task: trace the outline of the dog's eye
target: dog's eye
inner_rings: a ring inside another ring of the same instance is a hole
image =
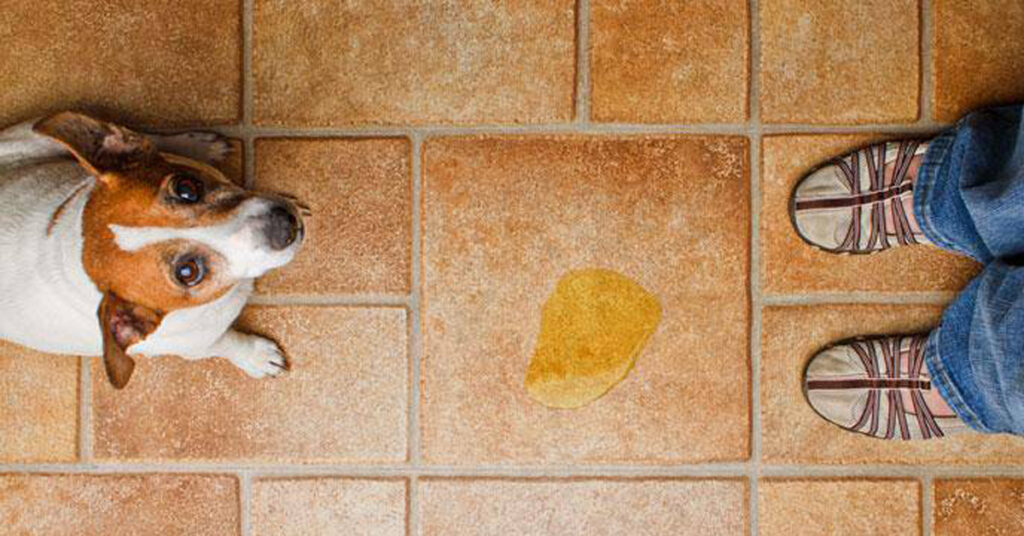
[[[205,270],[203,265],[198,259],[192,258],[188,258],[178,263],[175,268],[174,273],[177,280],[183,285],[187,287],[191,287],[196,285],[202,281],[205,275]]]
[[[171,191],[176,198],[181,201],[189,204],[196,203],[201,200],[204,192],[203,183],[193,175],[186,173],[176,173],[172,178],[171,187]]]

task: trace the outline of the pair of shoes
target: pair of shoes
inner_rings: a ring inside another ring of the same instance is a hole
[[[807,365],[803,380],[803,392],[808,403],[821,417],[847,430],[876,438],[905,440],[944,438],[968,429],[944,404],[937,402],[930,376],[924,363],[927,334],[859,338],[837,343],[817,353]],[[853,152],[829,162],[807,175],[796,187],[790,201],[790,216],[797,233],[806,242],[828,252],[840,254],[869,254],[904,245],[929,243],[912,219],[913,172],[928,148],[927,142],[906,140],[876,144]]]

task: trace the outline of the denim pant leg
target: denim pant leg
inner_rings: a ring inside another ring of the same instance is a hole
[[[930,335],[925,355],[926,365],[939,392],[960,418],[973,428],[985,432],[1024,435],[1024,267],[1011,265],[997,260],[989,264],[944,313],[941,325]]]
[[[955,129],[938,137],[928,149],[915,188],[915,214],[926,236],[939,246],[968,255],[988,265],[945,312],[940,326],[931,334],[924,359],[940,393],[962,420],[979,431],[1024,434],[1024,260],[1024,142],[1021,106],[1011,106],[976,112],[964,118]]]
[[[933,140],[923,161],[914,187],[915,215],[926,237],[941,247],[968,255],[983,263],[1024,253],[1024,138],[1021,106],[1017,105],[974,112],[962,119],[956,127]]]

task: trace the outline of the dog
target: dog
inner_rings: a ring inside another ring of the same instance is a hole
[[[287,197],[250,192],[235,185],[213,166],[231,151],[227,142],[216,134],[196,132],[173,135],[144,134],[78,113],[63,112],[0,131],[0,299],[0,338],[43,352],[103,357],[107,377],[116,389],[126,386],[135,367],[133,356],[179,355],[189,360],[223,356],[252,377],[276,376],[287,369],[287,361],[277,344],[265,338],[230,329],[252,292],[254,279],[293,260],[304,239],[303,209]]]

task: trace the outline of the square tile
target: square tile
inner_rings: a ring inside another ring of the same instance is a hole
[[[758,513],[759,536],[816,536],[826,534],[840,535],[899,534],[909,535],[920,534],[921,504],[921,487],[919,482],[911,480],[795,480],[767,479],[758,484]]]
[[[77,459],[79,384],[80,358],[44,354],[7,342],[0,341],[0,463],[51,462],[67,462]]]
[[[241,331],[263,334],[279,342],[290,360],[291,370],[277,378],[253,379],[222,358],[191,362],[175,358],[138,359],[132,380],[123,391],[116,391],[108,384],[99,359],[93,360],[93,450],[98,459],[139,460],[251,460],[257,462],[399,462],[406,459],[408,397],[407,316],[404,309],[294,306],[286,307],[251,307],[242,313]]]
[[[428,140],[424,149],[424,279],[422,428],[424,457],[431,462],[453,464],[488,463],[623,462],[666,463],[745,459],[749,456],[748,357],[749,193],[747,140],[733,137],[526,136],[522,137],[469,137]],[[539,334],[541,309],[557,283],[568,271],[596,267],[616,271],[634,280],[659,300],[664,315],[631,373],[602,398],[577,410],[553,410],[531,400],[523,387],[525,372]]]
[[[257,479],[252,486],[252,534],[259,536],[264,534],[306,536],[344,534],[348,536],[406,536],[406,508],[407,486],[405,480],[386,480],[327,478]]]
[[[919,0],[863,0],[856,2],[822,2],[818,0],[766,0],[760,3],[760,38],[761,42],[760,101],[762,120],[769,123],[822,123],[845,124],[913,122],[919,116]]]
[[[640,480],[624,479],[488,480],[480,479],[448,480],[426,479],[420,481],[421,536],[476,535],[602,534],[679,535],[683,534],[728,535],[746,535],[748,514],[747,484],[745,480]]]
[[[187,0],[155,2],[119,2],[101,7],[88,2],[59,0],[8,0],[4,2],[4,16],[0,22],[0,41],[5,42],[5,53],[0,56],[0,69],[4,82],[0,87],[0,124],[8,124],[47,113],[71,108],[130,123],[163,125],[233,123],[241,117],[241,3],[237,0]]]
[[[1024,101],[1024,79],[1019,75],[1024,69],[1024,57],[1019,53],[1024,45],[1024,5],[1018,0],[987,0],[983,2],[964,2],[957,0],[932,0],[932,45],[931,57],[934,92],[932,107],[934,119],[941,121],[953,122],[966,112],[981,107]]]
[[[896,248],[876,255],[836,255],[822,251],[805,243],[793,228],[789,213],[789,200],[795,186],[808,172],[832,158],[889,138],[877,135],[809,136],[802,135],[790,136],[766,136],[762,142],[762,203],[760,223],[760,238],[762,251],[761,282],[763,292],[767,295],[795,293],[868,291],[887,292],[954,291],[961,289],[978,272],[979,266],[968,258],[925,246]]]
[[[598,0],[590,4],[591,117],[597,121],[637,123],[741,122],[747,119],[749,46],[749,22],[748,3],[744,0],[703,0],[686,2]]]
[[[934,500],[933,533],[937,536],[960,536],[1007,535],[1024,533],[1024,479],[963,479],[961,480],[936,480],[934,484]]]
[[[990,463],[1018,464],[1024,455],[1024,440],[1008,436],[965,434],[940,441],[884,441],[844,430],[820,418],[804,399],[801,385],[803,371],[809,359],[828,344],[855,336],[923,332],[939,324],[941,306],[853,305],[824,305],[819,306],[770,307],[763,310],[761,370],[762,438],[762,461],[766,463],[789,464],[844,464],[895,463],[952,465]]]
[[[442,3],[401,0],[385,2],[293,2],[257,0],[254,7],[253,39],[254,113],[258,124],[318,126],[363,124],[482,123],[528,123],[565,122],[572,118],[575,81],[575,3],[571,0],[552,0],[497,4],[483,0],[456,0]]]
[[[312,216],[306,218],[306,243],[292,263],[282,269],[273,271],[257,281],[258,292],[273,294],[364,293],[407,293],[410,287],[411,273],[412,207],[411,148],[408,138],[386,139],[261,139],[256,142],[256,162],[253,188],[291,194],[311,208]]]
[[[118,475],[17,475],[0,475],[0,519],[4,520],[3,532],[9,534],[79,535],[84,534],[173,534],[203,536],[218,536],[239,534],[239,484],[235,476],[174,474]]]

